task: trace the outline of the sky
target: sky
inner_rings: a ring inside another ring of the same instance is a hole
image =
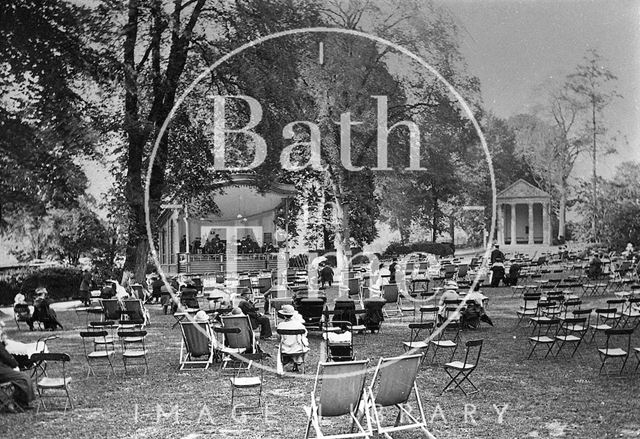
[[[640,161],[640,1],[632,0],[437,0],[437,4],[446,8],[453,14],[460,29],[461,51],[468,64],[469,72],[480,79],[482,96],[485,106],[498,116],[504,118],[529,111],[539,98],[540,85],[566,76],[580,64],[588,49],[596,49],[603,58],[607,66],[617,77],[616,88],[622,97],[611,105],[606,115],[611,132],[619,132],[627,141],[617,142],[618,153],[601,159],[597,173],[608,178],[613,177],[616,164],[628,160]],[[589,176],[592,168],[587,156],[577,162],[574,175],[579,178]]]

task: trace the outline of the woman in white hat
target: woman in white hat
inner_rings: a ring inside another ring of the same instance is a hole
[[[438,313],[441,322],[445,320],[447,314],[445,301],[452,300],[459,300],[460,298],[459,294],[457,293],[458,287],[457,283],[454,281],[447,281],[444,286],[445,290],[440,299],[439,304],[439,309]],[[454,314],[453,319],[458,318]]]
[[[283,318],[282,322],[278,324],[277,329],[301,329],[305,330],[304,334],[294,335],[281,335],[281,341],[280,346],[283,364],[293,362],[293,371],[298,371],[300,365],[304,363],[306,355],[309,350],[309,346],[306,329],[301,320],[295,317],[297,313],[292,305],[282,305],[282,307],[278,313]]]

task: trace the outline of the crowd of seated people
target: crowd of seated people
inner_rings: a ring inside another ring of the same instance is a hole
[[[198,237],[192,242],[189,249],[190,253],[195,254],[201,253],[204,254],[225,254],[227,250],[227,241],[220,238],[219,234],[214,234],[202,244],[202,238]],[[261,247],[251,235],[247,235],[236,241],[237,253],[241,254],[262,253],[272,253],[277,252],[277,248],[271,243],[265,243]],[[184,236],[180,246],[182,252],[186,252],[186,239]]]

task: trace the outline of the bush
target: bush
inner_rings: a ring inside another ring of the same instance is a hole
[[[54,301],[68,300],[78,296],[79,288],[81,282],[82,272],[81,268],[69,267],[53,267],[49,268],[26,268],[0,279],[0,305],[12,305],[14,297],[18,292],[24,294],[28,302],[32,301],[34,297],[35,289],[40,286],[45,286],[49,294],[49,298]]]
[[[405,245],[395,242],[391,243],[384,252],[384,256],[401,255],[420,252],[433,254],[439,256],[446,256],[454,254],[455,248],[452,243],[437,243],[425,241]]]

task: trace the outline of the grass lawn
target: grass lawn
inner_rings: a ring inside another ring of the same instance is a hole
[[[303,406],[308,404],[320,348],[320,336],[311,334],[306,376],[295,378],[281,378],[265,372],[263,393],[265,410],[262,415],[232,414],[229,379],[221,376],[218,363],[208,370],[179,371],[180,329],[171,329],[174,317],[163,315],[158,305],[150,305],[152,323],[148,328],[150,374],[124,377],[121,356],[116,354],[115,363],[118,376],[86,377],[87,368],[78,331],[85,325],[85,316],[68,310],[57,313],[66,330],[56,333],[60,338],[49,343],[49,351],[62,351],[71,354],[72,396],[76,407],[65,414],[58,409],[40,413],[0,414],[0,437],[21,438],[100,438],[188,438],[209,437],[254,438],[303,437],[306,421]],[[480,330],[462,332],[462,341],[478,338],[485,339],[480,365],[471,377],[481,392],[465,397],[459,390],[439,396],[448,379],[441,365],[423,365],[418,378],[418,385],[431,431],[439,438],[502,438],[553,437],[582,438],[640,437],[640,374],[612,377],[598,376],[599,362],[595,343],[581,346],[579,355],[571,359],[527,359],[530,328],[526,324],[516,329],[515,311],[522,300],[512,297],[509,288],[483,290],[491,299],[488,312],[495,324],[493,328],[483,325]],[[373,367],[381,355],[392,356],[403,353],[401,342],[408,337],[407,325],[412,318],[406,316],[403,321],[393,318],[385,322],[382,334],[367,335],[365,345],[361,335],[356,336],[355,347],[357,359],[369,358]],[[7,322],[9,337],[21,341],[35,341],[43,332],[16,332],[14,322]],[[607,296],[585,300],[583,307],[594,307],[604,303]],[[261,343],[264,350],[275,356],[277,342],[273,340]],[[416,432],[404,432],[393,437],[420,437]],[[631,345],[640,347],[640,334],[635,334]],[[629,359],[626,370],[633,371],[637,361]],[[275,357],[266,364],[275,367]]]

